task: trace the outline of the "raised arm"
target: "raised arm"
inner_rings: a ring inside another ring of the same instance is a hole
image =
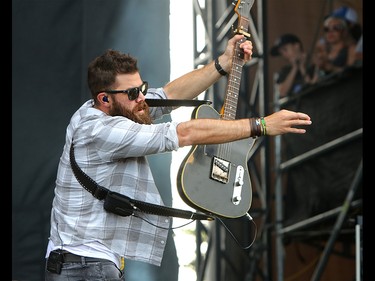
[[[193,99],[203,92],[222,77],[216,68],[213,60],[209,63],[201,68],[192,71],[170,82],[163,87],[169,99]],[[229,40],[225,51],[218,59],[220,65],[224,71],[229,72],[231,68],[232,58],[236,42],[240,40],[245,36],[242,35],[235,35]],[[251,59],[253,45],[250,41],[247,40],[239,45],[244,51],[244,61],[246,62]]]

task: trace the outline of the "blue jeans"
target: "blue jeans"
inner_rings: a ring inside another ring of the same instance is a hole
[[[109,261],[99,261],[97,262],[75,262],[63,263],[62,268],[60,274],[52,273],[45,269],[45,281],[67,281],[65,280],[74,281],[125,281],[125,277],[124,272],[119,269],[113,262]]]

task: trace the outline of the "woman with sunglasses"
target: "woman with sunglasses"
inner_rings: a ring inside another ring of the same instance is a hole
[[[127,216],[122,216],[104,209],[103,200],[99,200],[84,188],[84,182],[95,183],[110,190],[137,200],[160,205],[164,205],[152,175],[146,156],[159,153],[174,151],[181,147],[199,144],[216,144],[265,135],[273,136],[288,133],[304,134],[307,130],[298,127],[312,124],[307,114],[283,110],[262,118],[262,125],[258,124],[259,119],[250,118],[234,120],[206,119],[195,119],[182,122],[175,121],[152,124],[152,121],[172,111],[172,107],[149,107],[146,101],[146,97],[150,99],[193,99],[230,71],[232,56],[236,43],[245,36],[237,35],[230,39],[223,54],[205,66],[190,72],[162,87],[152,89],[138,71],[136,58],[110,49],[92,61],[88,67],[88,85],[93,98],[83,104],[73,115],[66,131],[66,143],[59,163],[51,216],[51,227],[46,259],[45,280],[125,280],[124,267],[126,260],[135,260],[160,267],[168,233],[171,227],[171,217],[150,214],[137,210]],[[244,53],[244,62],[248,61],[252,54],[252,43],[246,40],[239,44]],[[71,163],[72,157],[87,177],[81,181],[77,179]]]
[[[325,19],[323,31],[324,31],[324,39],[326,46],[327,53],[326,60],[324,66],[324,70],[327,74],[335,72],[342,71],[345,67],[353,65],[356,60],[356,44],[349,31],[349,29],[346,21],[340,17],[334,16],[330,16]]]

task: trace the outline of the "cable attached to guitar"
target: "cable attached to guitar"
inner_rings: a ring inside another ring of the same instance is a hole
[[[223,220],[221,218],[217,217],[215,218],[220,221],[223,226],[228,232],[230,235],[234,240],[241,248],[245,250],[250,248],[254,243],[257,235],[257,226],[250,214],[246,213],[243,217],[247,218],[255,227],[254,234],[254,236],[252,240],[249,245],[244,247],[244,246],[241,245],[234,235],[225,224]]]
[[[251,214],[246,213],[245,216],[251,221],[253,221],[253,218],[249,215]]]

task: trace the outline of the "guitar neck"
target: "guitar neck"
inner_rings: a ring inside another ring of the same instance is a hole
[[[229,74],[227,83],[226,94],[222,111],[222,119],[229,120],[234,120],[236,117],[237,106],[240,86],[242,74],[242,70],[244,62],[244,54],[243,50],[238,46],[247,39],[243,37],[243,39],[236,43],[236,45],[233,56],[230,74]],[[240,20],[238,29],[247,33],[249,24],[249,20],[245,17],[241,17]]]

